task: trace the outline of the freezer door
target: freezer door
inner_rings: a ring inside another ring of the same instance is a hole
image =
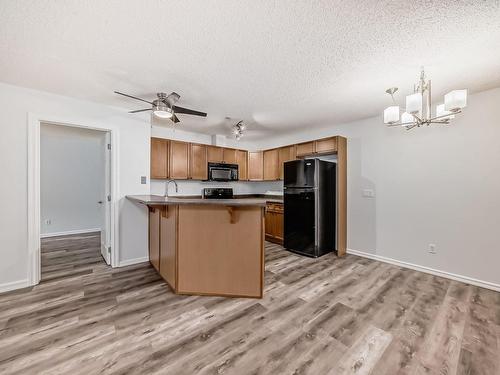
[[[306,159],[304,160],[296,160],[285,162],[284,167],[284,187],[308,187],[313,188],[315,185],[315,159]]]

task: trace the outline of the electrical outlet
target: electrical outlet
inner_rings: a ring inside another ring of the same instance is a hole
[[[434,254],[436,254],[437,250],[436,252],[436,245],[434,244],[429,244],[429,253]]]
[[[147,182],[147,177],[145,176],[141,176],[141,184],[146,184]]]
[[[51,225],[51,219],[46,219],[45,222],[46,225]]]

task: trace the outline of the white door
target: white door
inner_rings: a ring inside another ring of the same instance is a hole
[[[105,134],[102,150],[103,149],[105,163],[103,177],[103,191],[101,200],[99,202],[101,206],[102,223],[101,230],[101,254],[108,265],[111,264],[111,191],[111,140],[110,131]]]

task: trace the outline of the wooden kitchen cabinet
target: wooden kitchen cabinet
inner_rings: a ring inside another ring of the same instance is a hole
[[[224,152],[222,147],[212,146],[207,146],[207,162],[218,163],[222,163],[224,159],[223,152]]]
[[[150,171],[151,179],[164,179],[168,178],[168,148],[169,142],[167,139],[155,138],[151,138]]]
[[[284,178],[284,163],[288,161],[295,160],[296,158],[296,145],[292,145],[290,146],[281,147],[279,150],[278,160],[279,164],[279,179],[283,180]]]
[[[237,163],[236,154],[236,150],[235,149],[223,148],[223,162],[229,164],[235,164]]]
[[[264,177],[263,160],[263,151],[258,151],[256,152],[248,152],[248,180],[255,181],[262,181]]]
[[[269,181],[279,180],[279,149],[273,149],[264,151],[263,155],[264,173],[264,180]]]
[[[337,150],[337,137],[331,137],[329,138],[321,139],[315,141],[315,153],[318,154],[326,154],[335,153]]]
[[[280,244],[283,244],[284,232],[284,224],[283,203],[267,203],[266,207],[265,218],[265,239],[268,241]]]
[[[198,144],[190,143],[189,167],[189,178],[197,180],[207,180],[207,145]]]
[[[248,152],[246,151],[240,150],[236,150],[236,164],[238,164],[239,176],[239,180],[248,180],[248,170],[247,166],[248,160]]]
[[[316,142],[312,141],[311,142],[301,143],[296,145],[296,156],[299,157],[310,155],[314,154],[315,150],[315,143]]]
[[[188,179],[189,175],[189,143],[176,141],[170,141],[169,173],[169,177],[173,179]]]

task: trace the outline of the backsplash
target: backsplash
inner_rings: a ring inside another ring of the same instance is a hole
[[[269,191],[283,191],[283,181],[259,181],[251,182],[247,181],[227,182],[200,181],[186,180],[176,180],[178,187],[178,193],[175,192],[175,187],[173,183],[170,183],[169,188],[169,196],[182,195],[202,195],[202,189],[208,187],[232,187],[234,194],[263,194]],[[151,194],[156,195],[164,195],[165,191],[165,180],[151,180],[150,189]]]

